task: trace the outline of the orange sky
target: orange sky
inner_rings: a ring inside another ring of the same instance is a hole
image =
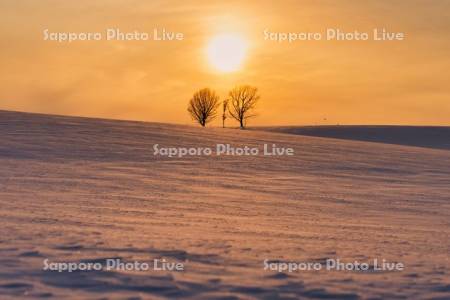
[[[0,109],[192,124],[186,109],[189,98],[199,87],[215,88],[223,99],[235,84],[250,84],[259,87],[261,95],[257,117],[249,124],[262,125],[312,124],[405,124],[450,125],[450,1],[382,1],[348,1],[344,0],[328,1],[123,1],[117,0],[96,1],[2,0],[0,6]],[[123,31],[138,30],[151,33],[155,27],[184,33],[184,41],[91,41],[64,43],[43,40],[43,30],[48,28],[52,32],[100,32],[113,27]],[[273,32],[323,32],[328,28],[339,28],[346,31],[372,32],[373,28],[386,28],[391,31],[405,32],[405,41],[306,41],[289,43],[264,40],[263,30],[268,29]],[[249,44],[247,55],[239,72],[219,73],[208,63],[205,51],[208,41],[217,34],[229,32],[238,33],[246,38]],[[212,125],[220,125],[221,120],[217,119]]]

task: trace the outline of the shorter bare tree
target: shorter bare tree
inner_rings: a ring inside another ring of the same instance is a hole
[[[236,120],[240,123],[240,128],[245,128],[248,119],[256,115],[251,113],[255,108],[257,101],[261,98],[258,94],[258,88],[247,85],[243,86],[238,86],[233,89],[229,92],[229,101],[228,110],[230,115]]]
[[[225,128],[225,121],[227,117],[227,116],[228,100],[224,100],[223,103],[223,111],[222,118],[223,124],[223,128]]]
[[[219,106],[219,96],[216,95],[216,93],[208,88],[204,88],[196,92],[191,99],[188,106],[188,111],[193,119],[197,121],[203,127],[217,116],[217,110]]]

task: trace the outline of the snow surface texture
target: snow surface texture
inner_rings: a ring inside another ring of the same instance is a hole
[[[449,255],[450,251],[450,151],[435,149],[255,131],[119,121],[7,112],[2,111],[0,119],[0,299],[28,298],[67,299],[153,299],[177,298],[200,299],[381,299],[398,298],[421,299],[450,299]],[[64,273],[43,270],[43,261],[102,262],[107,258],[146,261],[161,257],[186,264],[184,272],[125,272],[99,271]],[[214,147],[217,142],[261,147],[265,143],[295,148],[295,155],[290,157],[238,156],[167,158],[153,155],[152,146],[156,144],[177,147]],[[323,262],[331,257],[347,261],[370,261],[374,258],[405,263],[405,270],[397,272],[304,271],[279,273],[263,269],[264,259],[281,262]]]

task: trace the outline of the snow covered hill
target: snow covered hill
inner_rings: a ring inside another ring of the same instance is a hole
[[[292,126],[264,127],[258,128],[267,131],[303,135],[310,136],[336,138],[340,139],[366,141],[402,145],[422,147],[439,149],[450,150],[450,127],[440,126],[367,126],[344,125],[326,126]]]
[[[0,111],[0,298],[95,299],[170,299],[177,298],[200,299],[291,299],[304,298],[321,299],[450,298],[450,151],[446,150],[304,136],[269,132],[187,126],[45,115]],[[65,272],[45,270],[45,262],[103,263],[110,258],[126,261],[151,261],[163,258],[172,263],[182,263],[185,271],[149,271],[100,270]],[[186,148],[215,148],[217,144],[228,144],[234,147],[262,148],[264,144],[294,149],[293,156],[214,155],[173,157],[154,155],[154,144],[163,147]],[[308,270],[279,272],[265,268],[267,262],[274,266],[304,262],[325,266],[330,260],[346,262],[367,262],[370,266],[368,271]],[[404,271],[375,270],[374,260],[405,264]]]

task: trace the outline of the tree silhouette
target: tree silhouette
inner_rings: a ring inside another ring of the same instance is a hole
[[[229,101],[228,110],[230,115],[236,120],[240,123],[240,127],[241,129],[245,128],[248,119],[255,116],[255,114],[252,114],[257,102],[261,98],[258,94],[258,88],[247,85],[242,86],[238,86],[232,89],[229,93]]]
[[[225,121],[227,117],[227,116],[228,100],[224,100],[223,103],[223,111],[222,116],[223,128],[225,128]]]
[[[208,88],[204,88],[196,92],[191,99],[188,106],[188,111],[193,119],[197,121],[203,127],[215,118],[217,114],[217,110],[219,106],[219,98],[216,93]]]

